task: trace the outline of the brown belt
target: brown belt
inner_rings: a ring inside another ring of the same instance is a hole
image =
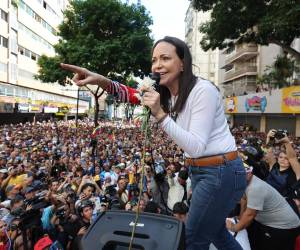
[[[216,155],[207,157],[197,158],[187,158],[185,161],[185,165],[190,166],[208,167],[211,166],[221,165],[225,163],[225,158],[228,162],[229,161],[235,160],[238,156],[238,155],[237,151],[234,151],[220,155]]]

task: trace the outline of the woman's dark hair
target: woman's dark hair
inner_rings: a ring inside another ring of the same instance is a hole
[[[173,207],[173,214],[187,214],[189,209],[185,203],[183,202],[176,202]]]
[[[170,110],[169,101],[171,95],[168,89],[164,86],[160,86],[160,99],[162,107],[165,112],[174,112],[178,113],[182,110],[185,103],[191,91],[196,83],[197,77],[193,74],[192,69],[192,58],[188,47],[185,42],[177,38],[167,36],[162,39],[158,40],[153,46],[152,53],[155,48],[160,42],[166,42],[172,45],[176,48],[176,53],[183,62],[183,71],[180,77],[179,82],[178,97],[176,102],[172,110]]]
[[[83,192],[86,188],[91,187],[93,190],[94,193],[96,190],[96,188],[94,184],[92,183],[85,183],[82,187],[81,191],[82,190]]]

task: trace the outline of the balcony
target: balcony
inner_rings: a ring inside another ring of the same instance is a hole
[[[225,73],[225,76],[224,83],[235,79],[241,77],[245,75],[257,75],[257,67],[255,66],[248,66],[244,67],[234,71],[228,71],[228,73]]]
[[[225,65],[231,64],[232,63],[238,60],[242,60],[246,61],[254,57],[258,54],[258,47],[256,46],[246,46],[248,47],[238,48],[236,52],[236,53],[233,54],[228,56],[225,60]]]

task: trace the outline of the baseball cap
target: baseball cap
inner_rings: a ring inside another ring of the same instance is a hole
[[[25,188],[24,192],[25,194],[35,191],[35,188],[31,186],[29,186]]]
[[[46,236],[44,237],[37,241],[37,242],[34,246],[34,250],[43,250],[47,247],[51,246],[53,242],[52,241],[49,236]]]

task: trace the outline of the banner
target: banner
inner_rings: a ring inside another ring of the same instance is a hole
[[[254,96],[250,98],[246,98],[245,103],[245,108],[247,112],[252,111],[259,111],[263,113],[265,111],[267,104],[267,100],[266,96],[261,97],[257,96]]]
[[[300,113],[300,86],[291,86],[293,87],[283,88],[282,91],[282,113]]]
[[[229,113],[237,113],[237,105],[238,107],[237,101],[238,101],[237,97],[228,97],[230,98],[226,98],[226,111],[224,112]]]
[[[51,107],[45,106],[44,109],[44,113],[57,113],[58,111],[58,107]]]
[[[29,112],[36,113],[42,112],[42,106],[41,106],[37,104],[30,104],[29,107]]]
[[[24,113],[30,112],[29,111],[29,104],[25,103],[20,103],[16,106],[18,107],[18,111]]]

